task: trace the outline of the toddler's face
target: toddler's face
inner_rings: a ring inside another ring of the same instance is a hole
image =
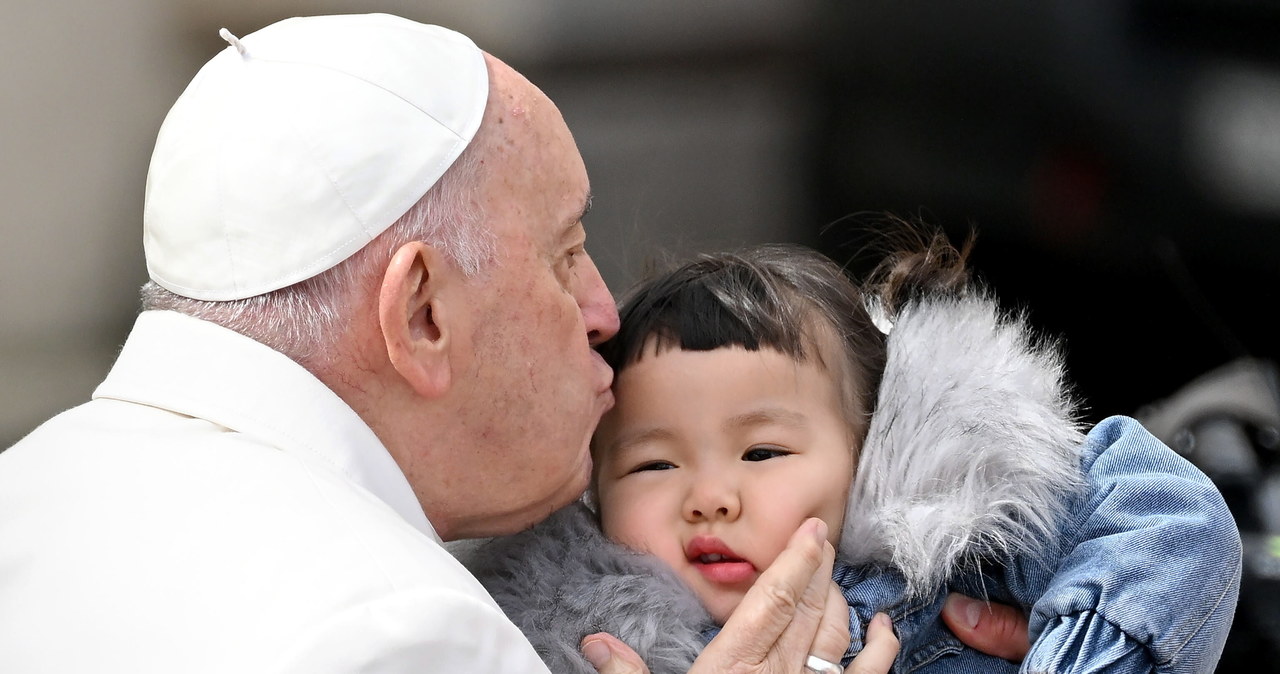
[[[837,543],[853,471],[852,432],[842,413],[836,378],[813,362],[799,362],[771,348],[753,352],[735,347],[703,351],[670,350],[645,356],[622,370],[615,382],[616,406],[604,417],[594,439],[599,504],[604,534],[621,543],[654,554],[673,567],[697,594],[716,620],[723,624],[762,571],[774,561],[798,526],[808,517],[820,517],[829,525],[833,545]]]

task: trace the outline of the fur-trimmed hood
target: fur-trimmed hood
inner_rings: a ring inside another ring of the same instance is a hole
[[[903,573],[913,594],[929,594],[967,563],[986,556],[1037,552],[1065,512],[1066,496],[1083,486],[1077,453],[1085,437],[1064,382],[1064,361],[1054,344],[1036,338],[1023,315],[1005,315],[993,298],[975,293],[958,297],[932,297],[907,304],[897,317],[888,337],[888,358],[848,503],[839,552],[851,564],[893,565]]]
[[[896,317],[888,339],[888,360],[848,503],[839,555],[853,565],[895,566],[906,578],[909,594],[928,595],[979,559],[1044,551],[1069,498],[1082,485],[1077,452],[1084,438],[1065,387],[1063,361],[1055,346],[1034,336],[1024,316],[1004,314],[992,297],[977,293],[956,297],[931,297],[908,303]],[[585,635],[606,630],[632,645],[655,673],[686,672],[702,646],[701,633],[714,623],[674,572],[652,557],[630,551],[604,539],[589,508],[575,503],[527,532],[490,541],[460,556],[556,673],[595,671],[579,654],[578,644]]]

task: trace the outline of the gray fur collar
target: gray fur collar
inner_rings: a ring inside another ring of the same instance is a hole
[[[711,617],[674,572],[657,558],[623,548],[606,539],[601,533],[594,513],[580,502],[562,509],[534,528],[515,535],[491,540],[461,558],[520,630],[527,636],[552,673],[561,674],[595,674],[595,670],[579,653],[581,638],[600,631],[615,635],[635,649],[654,674],[686,674],[703,645],[701,631],[714,625]]]
[[[1035,340],[1024,317],[1005,315],[990,296],[972,295],[960,298],[929,298],[909,304],[900,312],[888,337],[888,361],[851,494],[839,552],[850,564],[895,565],[905,576],[912,594],[930,594],[969,564],[989,555],[1034,554],[1062,516],[1066,497],[1081,485],[1077,452],[1084,439],[1063,384],[1063,362],[1053,345]],[[578,653],[579,641],[589,633],[609,631],[636,649],[654,674],[686,672],[702,646],[701,632],[714,623],[674,573],[654,558],[627,550],[604,539],[591,512],[580,503],[564,509],[530,531],[492,541],[459,555],[533,644],[553,672],[591,674],[595,671]]]
[[[892,565],[904,573],[911,594],[929,594],[968,563],[988,555],[1029,554],[1039,549],[1064,514],[1066,497],[1082,486],[1077,452],[1085,437],[1065,388],[1063,359],[1055,346],[1035,338],[1024,316],[1003,314],[993,298],[976,294],[963,297],[933,297],[908,304],[898,315],[888,338],[888,360],[849,499],[839,553],[850,564]]]

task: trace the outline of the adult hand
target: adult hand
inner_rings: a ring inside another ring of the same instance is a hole
[[[942,619],[949,629],[965,644],[984,653],[1016,662],[1021,662],[1029,650],[1028,617],[1016,607],[995,603],[990,603],[954,593],[948,596],[943,608]]]
[[[827,526],[819,519],[809,519],[799,529],[783,551],[749,591],[722,630],[696,660],[689,674],[798,674],[809,654],[837,662],[848,644],[848,610],[829,580],[835,552],[826,540]],[[594,634],[583,639],[583,653],[602,674],[644,674],[648,670],[632,650],[610,635]],[[886,618],[874,623],[868,633],[866,647],[848,670],[851,674],[887,674],[899,647]]]
[[[899,643],[894,633],[890,619],[884,614],[877,614],[868,627],[863,650],[857,655],[846,670],[846,674],[887,674],[899,651]],[[647,667],[632,649],[612,635],[605,633],[598,633],[586,637],[583,642],[583,653],[600,674],[649,674]]]
[[[648,668],[633,649],[612,635],[603,632],[590,635],[584,638],[581,644],[581,650],[584,656],[600,674],[649,674]]]

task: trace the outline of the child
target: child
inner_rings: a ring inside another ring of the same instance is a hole
[[[533,530],[484,545],[468,563],[555,672],[593,672],[576,648],[584,635],[606,630],[634,647],[655,674],[684,671],[803,520],[814,515],[828,522],[839,558],[834,576],[850,605],[852,642],[844,663],[861,648],[865,625],[878,610],[890,614],[902,645],[895,672],[1017,672],[1020,666],[964,647],[939,621],[942,603],[950,590],[1019,606],[1029,613],[1032,646],[1021,671],[1210,672],[1223,649],[1239,589],[1241,541],[1226,505],[1207,478],[1128,418],[1112,417],[1082,435],[1063,389],[1061,359],[1051,347],[1033,339],[1023,318],[1007,316],[968,276],[963,254],[936,236],[888,257],[863,292],[831,261],[801,248],[776,246],[705,256],[639,285],[621,305],[621,332],[600,350],[615,369],[616,407],[604,417],[593,440],[593,508],[573,505]]]

